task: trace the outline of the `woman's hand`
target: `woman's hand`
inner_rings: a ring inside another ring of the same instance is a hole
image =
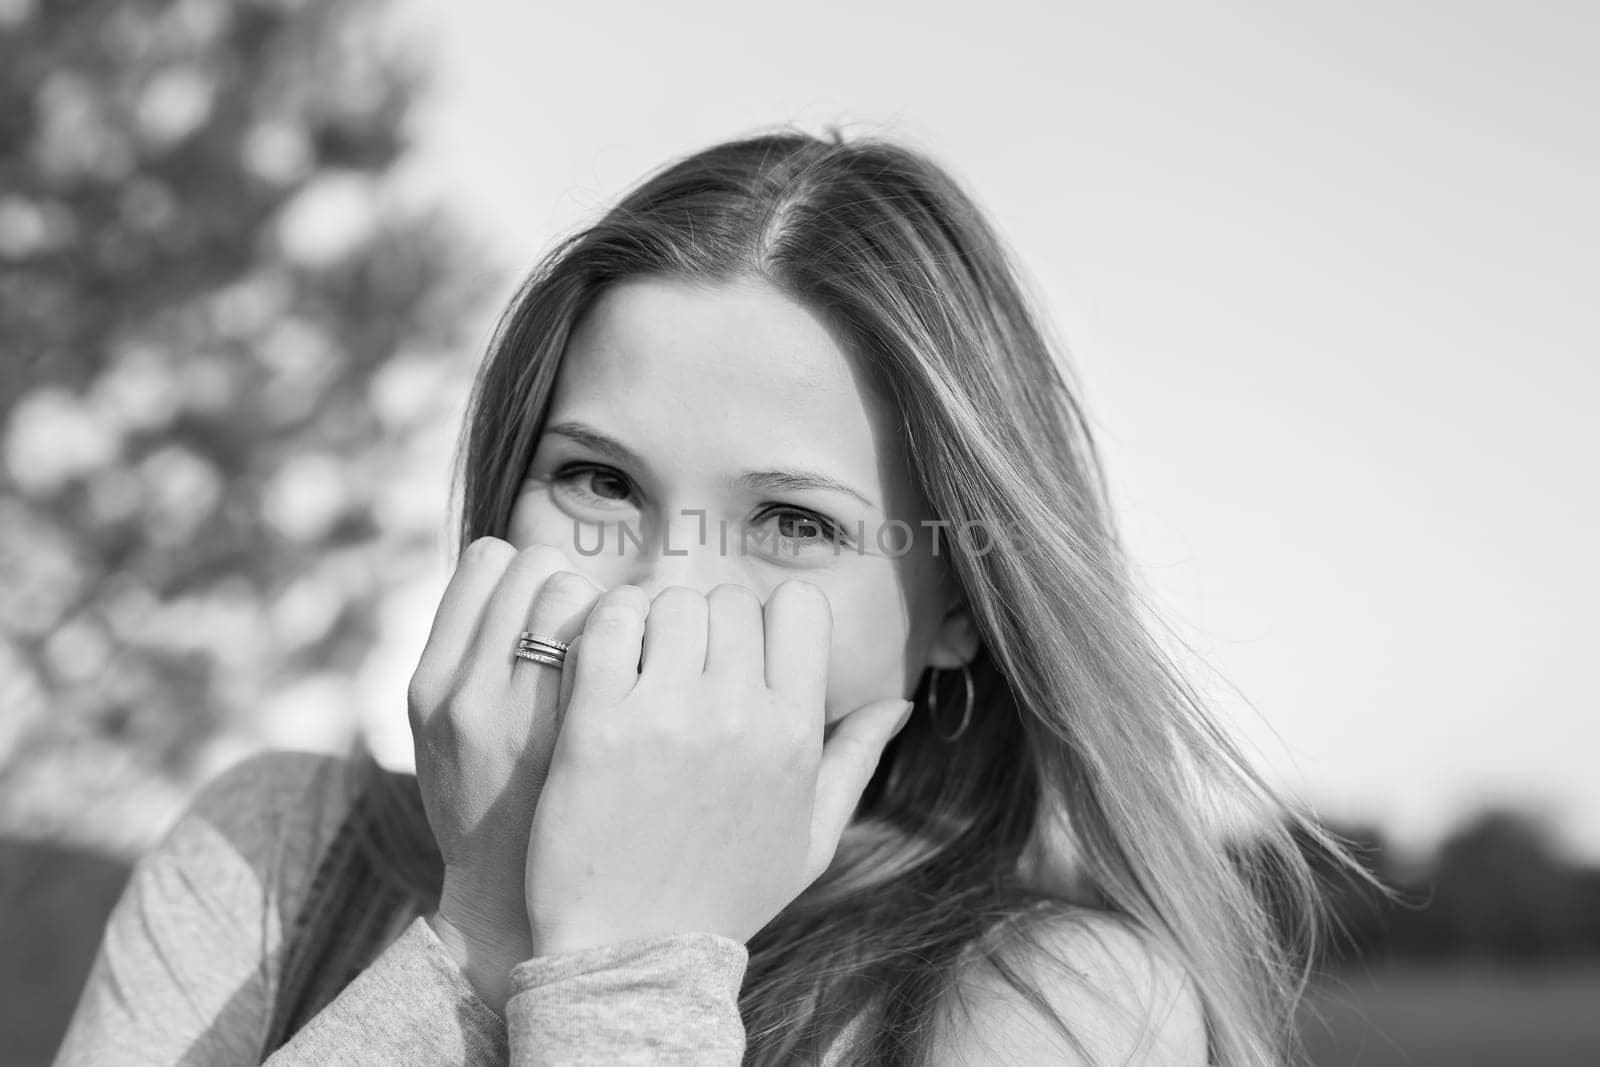
[[[523,899],[530,826],[558,731],[557,716],[564,672],[513,655],[523,629],[569,643],[576,636],[601,589],[573,570],[572,561],[556,547],[535,544],[520,552],[504,540],[484,536],[467,545],[441,599],[428,640],[410,683],[408,704],[415,746],[418,780],[428,818],[444,862],[444,881],[438,909],[428,920],[474,986],[497,1010],[504,1006],[511,966],[532,955],[531,931]]]
[[[778,586],[764,606],[750,589],[725,583],[704,596],[683,586],[665,589],[651,603],[637,586],[619,586],[600,595],[566,664],[573,679],[529,839],[526,889],[535,955],[548,955],[656,934],[705,930],[746,942],[826,869],[885,746],[903,724],[912,706],[899,698],[865,705],[839,721],[825,743],[824,712],[832,618],[826,595],[811,583],[791,579]]]

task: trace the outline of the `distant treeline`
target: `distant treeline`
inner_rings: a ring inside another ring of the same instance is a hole
[[[1518,811],[1495,809],[1482,812],[1444,840],[1426,863],[1401,862],[1377,827],[1325,822],[1323,827],[1349,844],[1371,872],[1403,895],[1397,904],[1335,865],[1305,834],[1296,836],[1318,876],[1335,920],[1326,955],[1331,964],[1383,959],[1539,963],[1600,957],[1600,867],[1576,864],[1561,854],[1537,819]]]

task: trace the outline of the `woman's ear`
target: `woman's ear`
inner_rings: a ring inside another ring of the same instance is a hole
[[[928,665],[940,669],[958,669],[971,663],[976,656],[981,637],[965,601],[958,600],[948,608],[936,631],[929,650]]]

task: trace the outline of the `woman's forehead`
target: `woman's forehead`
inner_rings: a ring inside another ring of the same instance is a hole
[[[878,481],[886,450],[895,453],[894,420],[823,318],[765,283],[751,281],[713,285],[651,277],[615,285],[602,294],[571,336],[558,374],[551,415],[604,423],[629,437],[638,449],[691,449],[696,438],[708,446],[735,444],[746,453],[802,451],[848,469],[848,476]]]
[[[583,376],[635,377],[643,374],[666,385],[688,371],[702,374],[718,390],[746,387],[783,397],[805,394],[835,395],[855,392],[849,360],[823,318],[765,283],[749,280],[712,284],[683,279],[652,277],[631,280],[608,287],[580,322],[566,353],[585,357],[574,370]]]

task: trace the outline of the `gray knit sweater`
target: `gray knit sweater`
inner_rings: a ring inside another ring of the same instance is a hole
[[[351,803],[353,763],[332,757],[278,751],[248,759],[208,784],[163,841],[140,861],[108,924],[96,961],[56,1061],[57,1065],[145,1064],[256,1064],[259,1058],[284,960],[284,935],[305,898],[316,863]],[[748,957],[744,944],[716,934],[686,933],[641,939],[522,962],[512,972],[514,987],[504,1019],[477,996],[426,922],[417,917],[394,929],[387,948],[337,997],[265,1062],[276,1067],[346,1064],[562,1064],[739,1064],[746,1045],[737,1000]],[[846,1029],[822,1062],[834,1063],[856,1036]]]

